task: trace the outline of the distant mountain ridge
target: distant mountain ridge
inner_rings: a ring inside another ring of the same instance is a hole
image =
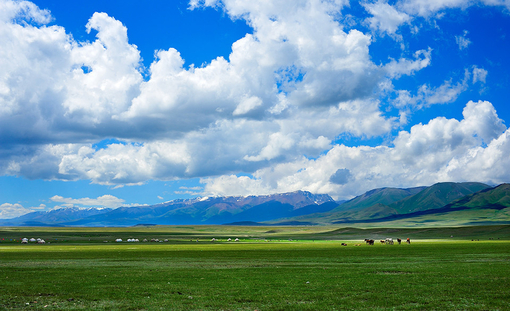
[[[327,194],[314,194],[305,191],[261,196],[227,197],[206,197],[171,201],[149,206],[120,207],[115,209],[81,208],[58,209],[46,212],[34,212],[12,219],[0,220],[0,226],[133,226],[139,224],[170,225],[213,225],[223,224],[246,225],[305,225],[355,223],[370,223],[417,219],[422,222],[452,218],[465,218],[467,223],[510,223],[510,184],[502,184],[493,188],[485,184],[469,182],[459,183],[438,183],[428,187],[419,187],[402,189],[396,188],[381,188],[371,190],[346,202],[336,202]]]
[[[277,218],[298,216],[315,212],[323,212],[331,210],[338,205],[329,195],[321,194],[314,194],[304,191],[298,191],[289,193],[259,196],[227,197],[207,197],[172,201],[150,206],[121,207],[78,217],[61,215],[57,217],[57,211],[31,213],[17,218],[0,221],[0,225],[31,225],[35,222],[40,225],[91,226],[131,226],[141,223],[168,225],[183,224],[219,224],[243,221],[265,221]]]

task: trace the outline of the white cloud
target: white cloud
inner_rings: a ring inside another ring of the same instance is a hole
[[[398,61],[392,60],[384,66],[388,76],[393,79],[394,78],[398,78],[404,75],[411,75],[420,70],[430,65],[431,61],[431,47],[427,50],[420,50],[415,52],[414,55],[415,60],[411,60],[404,58],[399,59]]]
[[[474,66],[471,71],[466,69],[463,79],[454,83],[451,79],[444,81],[439,87],[432,87],[426,84],[423,85],[418,88],[416,95],[412,95],[410,91],[406,90],[396,90],[397,98],[392,102],[397,108],[401,109],[402,116],[405,122],[406,115],[409,109],[417,110],[437,104],[447,104],[455,101],[461,93],[468,89],[470,85],[471,76],[473,76],[472,81],[473,84],[479,81],[485,82],[487,71]]]
[[[467,48],[471,42],[467,37],[467,34],[470,33],[466,30],[465,29],[462,36],[456,36],[455,38],[460,50],[463,50]]]
[[[97,198],[96,199],[86,198],[75,199],[71,198],[65,198],[61,196],[55,195],[49,199],[54,202],[62,203],[66,206],[70,207],[76,205],[89,206],[87,207],[94,206],[106,207],[115,208],[120,207],[124,202],[124,200],[111,195],[104,195]]]
[[[396,33],[400,25],[409,22],[411,18],[407,13],[400,12],[383,0],[379,0],[375,3],[367,3],[363,4],[364,8],[373,16],[367,19],[370,26],[370,28],[392,35]]]
[[[241,100],[240,104],[237,106],[233,113],[234,116],[243,115],[256,108],[260,106],[262,106],[262,100],[255,96],[253,97],[246,98],[242,100]]]
[[[143,182],[149,179],[170,178],[184,175],[185,165],[189,160],[186,147],[178,144],[158,142],[143,144],[110,144],[107,148],[96,151],[89,147],[81,147],[78,152],[61,154],[61,161],[58,167],[59,174],[70,179],[80,179],[84,178],[89,179],[97,183],[110,185],[115,184],[135,184]]]
[[[13,204],[9,203],[4,203],[0,205],[0,219],[9,219],[21,216],[28,213],[33,212],[33,210],[23,207],[21,204],[17,203]]]
[[[73,46],[70,52],[70,56],[73,67],[67,85],[69,90],[65,100],[62,104],[69,119],[78,116],[81,122],[85,121],[95,123],[103,122],[105,117],[115,115],[124,111],[128,108],[132,99],[139,93],[139,86],[142,81],[142,77],[138,69],[140,61],[140,54],[137,47],[128,43],[127,30],[123,24],[104,13],[94,13],[85,27],[89,33],[93,30],[97,31],[96,41]],[[87,73],[82,69],[84,65],[88,68]]]
[[[476,65],[473,69],[473,77],[472,82],[473,84],[477,82],[486,83],[486,78],[488,74],[488,71],[482,68],[477,68]]]
[[[469,152],[454,158],[449,161],[441,176],[444,180],[480,180],[496,184],[508,182],[508,169],[510,162],[508,155],[510,151],[510,136],[509,129],[495,140],[491,141],[487,147],[480,146],[472,149]]]
[[[396,5],[400,10],[409,14],[414,15],[425,17],[429,17],[433,16],[442,11],[446,9],[459,8],[464,10],[472,6],[481,4],[489,6],[499,6],[504,7],[509,10],[510,6],[510,2],[503,0],[504,1],[496,0],[400,0]]]
[[[9,22],[13,19],[18,18],[24,19],[29,21],[33,21],[40,24],[46,24],[50,22],[52,18],[50,12],[47,10],[42,10],[37,7],[34,3],[27,1],[18,1],[4,0],[0,2],[0,21]]]

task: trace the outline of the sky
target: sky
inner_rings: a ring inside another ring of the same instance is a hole
[[[33,212],[69,207],[115,207],[158,203],[201,196],[240,196],[290,192],[300,190],[329,195],[338,200],[348,199],[375,188],[428,186],[438,182],[476,181],[494,185],[510,181],[510,110],[507,93],[510,88],[510,2],[506,0],[402,0],[398,1],[298,0],[287,1],[271,0],[112,1],[0,0],[0,205],[0,220]]]

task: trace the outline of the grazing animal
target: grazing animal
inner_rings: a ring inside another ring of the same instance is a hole
[[[345,243],[341,243],[342,246],[347,246],[347,244]]]
[[[374,245],[374,242],[376,242],[372,239],[367,239],[366,242],[366,244],[370,245]]]
[[[387,243],[385,244],[391,245],[395,244],[394,243],[392,238],[386,238],[385,242]]]
[[[381,245],[382,244],[385,244],[385,240],[380,240]]]
[[[410,243],[410,238],[407,238],[407,239],[406,243],[410,244],[411,242]]]
[[[399,238],[397,238],[397,241],[400,246],[401,243],[401,239]]]

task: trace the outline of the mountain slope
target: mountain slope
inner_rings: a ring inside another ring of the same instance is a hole
[[[415,195],[391,204],[390,207],[396,210],[400,214],[423,211],[440,208],[460,198],[486,189],[490,189],[491,187],[485,184],[480,183],[468,182],[460,183],[447,182],[443,183],[437,183],[427,188]]]
[[[467,195],[448,204],[443,207],[412,212],[403,214],[394,214],[379,218],[375,217],[365,219],[362,221],[371,223],[378,222],[399,221],[401,224],[403,219],[408,223],[448,223],[458,225],[476,225],[499,224],[510,224],[510,184],[503,184],[492,188],[487,188],[472,194]],[[333,223],[350,223],[354,221],[349,219],[342,219]],[[358,219],[354,222],[360,222]]]
[[[340,205],[330,212],[336,212],[367,208],[379,204],[388,205],[401,200],[405,198],[416,194],[427,188],[425,187],[416,187],[414,188],[403,189],[395,188],[382,188],[376,189],[369,191],[346,202]]]
[[[360,221],[379,219],[392,219],[403,218],[397,215],[427,211],[441,208],[455,200],[463,197],[469,194],[490,188],[490,186],[480,183],[451,183],[438,183],[428,187],[422,187],[406,189],[386,188],[377,189],[369,191],[349,201],[342,204],[331,211],[326,213],[309,215],[288,219],[290,221],[301,221],[321,223],[341,223],[345,222],[350,223]],[[383,204],[386,202],[390,202],[390,204]]]
[[[478,209],[496,209],[498,210],[508,208],[510,207],[510,184],[502,184],[493,188],[486,189],[470,195],[468,195],[448,205],[448,207],[455,209],[463,208]]]

